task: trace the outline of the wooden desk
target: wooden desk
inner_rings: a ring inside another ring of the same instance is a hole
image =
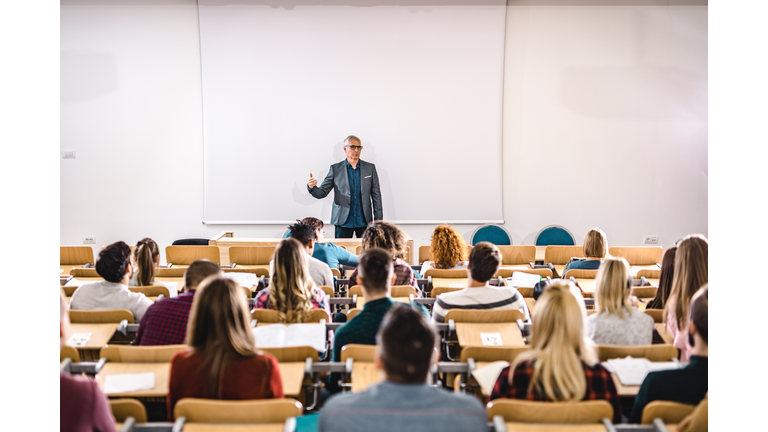
[[[616,373],[611,373],[611,376],[617,391],[618,395],[621,397],[632,397],[636,396],[641,386],[626,386],[621,383]]]
[[[673,345],[674,345],[674,339],[667,331],[664,323],[655,323],[654,325],[657,331],[666,344]]]
[[[504,265],[500,266],[500,270],[502,269],[520,271],[530,270],[531,269],[529,264],[522,264],[520,265]]]
[[[105,324],[71,324],[70,329],[71,335],[78,333],[91,333],[91,336],[84,346],[75,347],[77,350],[82,360],[98,360],[100,350],[107,344],[114,334],[118,325],[117,323],[107,323]]]
[[[660,277],[660,271],[661,271],[660,267],[655,264],[650,265],[638,265],[630,266],[630,272],[631,276],[636,277],[640,270],[652,270],[653,276]]]
[[[447,287],[466,288],[468,284],[468,278],[459,279],[449,278],[432,278],[432,288],[443,287]]]
[[[304,372],[305,362],[278,362],[278,366],[281,376],[284,395],[287,397],[299,397],[301,394],[302,385],[304,381]]]
[[[525,346],[521,333],[516,323],[468,323],[456,322],[456,329],[459,345],[463,347],[472,346],[484,346],[481,339],[480,333],[499,333],[501,337],[502,346],[513,346],[521,347]]]
[[[586,298],[590,298],[594,297],[596,281],[596,279],[576,279],[577,283],[581,288],[583,292],[583,296]]]
[[[574,432],[606,432],[606,427],[601,424],[569,424],[565,425],[561,424],[550,424],[526,423],[506,422],[506,428],[508,432],[555,432],[559,431]]]
[[[364,297],[358,297],[357,301],[356,308],[361,309],[363,309],[363,307],[366,302]],[[405,303],[410,303],[410,298],[408,297],[397,297],[393,298],[393,300],[398,302]]]
[[[381,373],[375,367],[374,363],[364,362],[353,362],[352,379],[352,387],[351,391],[354,393],[360,392],[365,390],[373,384],[377,383],[382,381]]]
[[[151,389],[119,393],[106,394],[109,396],[132,397],[152,397],[163,398],[167,396],[169,389],[169,383],[170,363],[119,363],[107,362],[102,369],[96,376],[96,381],[100,389],[104,392],[104,383],[106,376],[112,375],[129,374],[135,374],[153,372],[155,375],[155,387]]]
[[[183,430],[185,432],[283,432],[284,428],[284,423],[250,425],[232,424],[215,424],[193,423],[185,423]]]

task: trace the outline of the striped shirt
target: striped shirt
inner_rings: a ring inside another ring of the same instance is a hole
[[[514,309],[519,309],[523,312],[526,322],[529,318],[529,312],[525,300],[515,287],[508,286],[496,287],[487,285],[482,287],[469,287],[459,291],[445,293],[440,295],[436,300],[433,307],[432,316],[432,321],[439,323],[445,322],[445,315],[451,309],[493,310]]]

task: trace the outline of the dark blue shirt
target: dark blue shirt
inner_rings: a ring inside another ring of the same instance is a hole
[[[350,189],[350,209],[348,218],[341,226],[345,228],[354,228],[365,227],[366,225],[363,215],[361,197],[361,173],[360,164],[358,160],[357,168],[353,168],[351,164],[347,161],[345,161],[347,169],[348,178]]]

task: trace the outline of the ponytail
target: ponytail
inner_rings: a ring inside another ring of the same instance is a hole
[[[137,268],[136,274],[138,286],[148,286],[153,285],[155,272],[154,267],[155,263],[155,259],[159,254],[159,249],[154,241],[149,238],[144,238],[137,243],[134,254],[136,260]]]

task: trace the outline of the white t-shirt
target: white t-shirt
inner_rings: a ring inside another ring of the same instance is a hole
[[[86,283],[77,288],[73,294],[70,303],[70,309],[75,310],[105,310],[126,309],[133,313],[135,322],[139,322],[149,306],[154,303],[142,293],[135,293],[130,291],[127,286],[120,283],[115,283],[104,280],[98,282]]]

